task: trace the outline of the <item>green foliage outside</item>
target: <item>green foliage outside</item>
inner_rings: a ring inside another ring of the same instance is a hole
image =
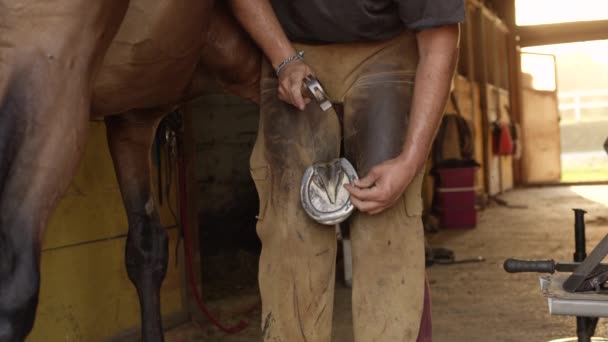
[[[595,158],[591,158],[583,162],[571,163],[563,163],[562,168],[562,182],[575,182],[598,181],[604,181],[608,180],[608,155],[605,159]]]
[[[608,136],[608,120],[592,120],[575,123],[567,123],[563,122],[560,124],[562,157],[562,182],[577,182],[604,181],[608,180],[608,154],[603,151],[604,142]],[[608,114],[607,110],[603,109],[604,114]]]

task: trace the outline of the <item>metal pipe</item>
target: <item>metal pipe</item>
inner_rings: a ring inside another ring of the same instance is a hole
[[[574,224],[575,232],[575,253],[573,254],[573,258],[575,262],[580,262],[584,261],[587,256],[586,251],[586,246],[585,225],[584,216],[587,212],[582,209],[575,208],[573,210],[575,214],[575,226]]]
[[[575,222],[574,226],[575,230],[575,252],[573,256],[575,262],[582,262],[587,258],[586,249],[585,224],[584,217],[586,210],[575,208],[573,210],[575,214]],[[591,342],[591,338],[594,334],[597,323],[597,318],[589,317],[576,317],[576,321],[578,342]]]

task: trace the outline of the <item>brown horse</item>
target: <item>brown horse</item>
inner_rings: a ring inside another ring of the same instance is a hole
[[[151,191],[149,154],[155,130],[161,118],[178,104],[196,95],[200,77],[214,78],[225,87],[256,102],[260,54],[224,8],[214,8],[212,0],[0,0],[0,341],[22,341],[32,329],[38,300],[41,240],[49,217],[73,177],[86,140],[88,120],[93,117],[105,117],[109,144],[129,222],[126,256],[127,274],[137,289],[141,305],[143,341],[162,341],[159,292],[167,266],[167,235],[161,225]]]

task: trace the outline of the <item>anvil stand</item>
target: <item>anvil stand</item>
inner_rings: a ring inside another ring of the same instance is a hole
[[[572,272],[565,281],[561,284],[562,290],[571,293],[598,292],[603,291],[602,296],[606,296],[606,283],[608,279],[608,264],[601,263],[608,253],[608,233],[587,256],[586,249],[585,224],[584,219],[585,210],[580,209],[573,209],[575,214],[575,244],[574,263],[557,263],[553,260],[529,260],[507,259],[504,264],[504,270],[510,273],[529,272],[547,273],[562,272]],[[569,316],[584,313],[592,316],[576,316],[577,330],[577,342],[608,341],[600,338],[593,338],[596,328],[599,316],[606,317],[604,310],[597,311],[579,310],[569,311],[573,308],[568,306],[568,309],[557,314],[568,315],[568,311],[574,313]],[[554,340],[552,342],[560,342],[573,341],[573,337],[564,339]],[[583,306],[589,307],[590,303],[584,303]],[[580,300],[576,305],[581,305]],[[575,301],[568,304],[573,305]],[[551,306],[551,299],[548,304]]]
[[[582,262],[587,258],[586,249],[586,240],[584,214],[587,212],[582,209],[573,209],[575,216],[575,251],[573,255],[574,262]],[[598,317],[576,317],[576,321],[578,342],[590,342],[592,337],[595,333],[596,328],[598,321]]]

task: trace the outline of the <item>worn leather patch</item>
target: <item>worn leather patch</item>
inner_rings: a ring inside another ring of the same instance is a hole
[[[405,191],[405,200],[406,212],[409,217],[421,216],[423,211],[423,202],[421,194],[421,190],[425,172],[421,170],[421,172],[417,174]]]
[[[262,220],[266,211],[270,197],[270,168],[267,166],[261,166],[259,167],[254,167],[250,168],[250,172],[255,184],[258,196],[259,202],[259,209],[257,217],[258,220]]]

